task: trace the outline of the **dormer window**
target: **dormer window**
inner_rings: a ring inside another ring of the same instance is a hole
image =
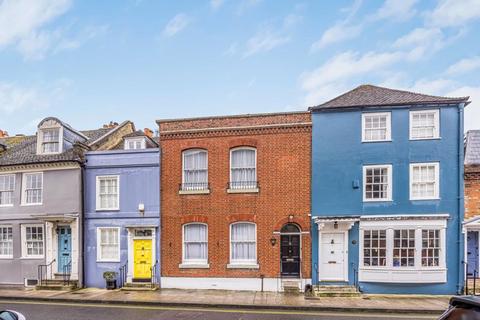
[[[60,129],[58,128],[52,128],[50,129],[42,129],[41,132],[42,137],[41,152],[44,154],[55,153],[59,153],[60,151]]]
[[[142,138],[131,138],[125,139],[125,143],[124,148],[126,150],[145,149],[146,147],[146,145],[145,138],[141,137]]]

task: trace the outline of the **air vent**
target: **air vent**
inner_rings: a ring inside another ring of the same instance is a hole
[[[37,285],[38,284],[38,280],[36,279],[31,279],[25,278],[24,281],[25,286],[28,287],[32,287]]]

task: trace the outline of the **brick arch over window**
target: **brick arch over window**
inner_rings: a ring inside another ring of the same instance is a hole
[[[232,223],[239,222],[249,222],[256,223],[256,215],[250,214],[231,214],[233,215],[229,215],[227,219],[230,224]]]
[[[239,147],[248,147],[257,148],[258,144],[258,142],[256,139],[248,138],[235,138],[237,139],[233,139],[229,140],[229,144],[228,145],[230,149],[236,148]]]
[[[181,223],[182,225],[190,223],[201,223],[208,224],[208,217],[204,215],[198,214],[192,214],[190,215],[182,216],[181,219]]]
[[[275,226],[274,231],[280,232],[281,228],[286,224],[290,223],[295,224],[299,227],[301,232],[308,231],[310,230],[310,225],[308,217],[306,218],[293,216],[293,219],[291,220],[287,217],[281,219],[276,222]]]

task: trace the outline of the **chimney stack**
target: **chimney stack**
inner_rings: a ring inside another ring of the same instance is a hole
[[[144,128],[144,134],[149,137],[152,138],[153,136],[153,132],[152,130],[148,128]]]
[[[0,130],[0,138],[4,138],[9,136],[7,131]]]
[[[113,121],[111,121],[107,124],[104,124],[103,127],[105,129],[109,129],[114,128],[118,126],[118,123]]]

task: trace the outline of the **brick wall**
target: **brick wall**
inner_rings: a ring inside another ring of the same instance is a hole
[[[196,128],[194,120],[172,121],[172,125],[165,121],[160,122],[160,141],[162,152],[161,170],[162,258],[161,276],[212,277],[278,277],[280,273],[280,236],[273,234],[289,221],[289,215],[294,216],[291,221],[299,225],[306,234],[302,234],[302,276],[309,279],[311,273],[310,220],[308,216],[310,209],[310,187],[311,131],[310,116],[307,112],[288,115],[260,115],[257,120],[252,114],[242,120],[238,117],[223,117],[222,121],[238,127],[257,124],[257,128],[208,132],[200,134],[164,134],[166,130],[186,128],[192,129],[205,128],[205,119],[201,120]],[[257,226],[257,259],[260,266],[258,270],[227,269],[230,249],[229,238],[230,223],[239,221],[248,221],[255,222]],[[227,194],[227,186],[229,179],[230,149],[239,146],[248,146],[257,148],[257,177],[260,188],[259,193],[241,194]],[[210,194],[204,195],[179,195],[179,186],[182,181],[182,151],[191,148],[202,148],[208,150],[208,162]],[[202,222],[208,224],[208,256],[210,269],[180,269],[178,265],[182,263],[182,225],[191,222]],[[308,124],[296,127],[282,126],[282,124],[308,122]],[[263,125],[270,122],[276,122],[278,129]],[[278,242],[273,247],[270,240],[274,236]]]
[[[480,215],[480,167],[470,167],[465,168],[465,177],[464,181],[465,187],[465,220]]]

